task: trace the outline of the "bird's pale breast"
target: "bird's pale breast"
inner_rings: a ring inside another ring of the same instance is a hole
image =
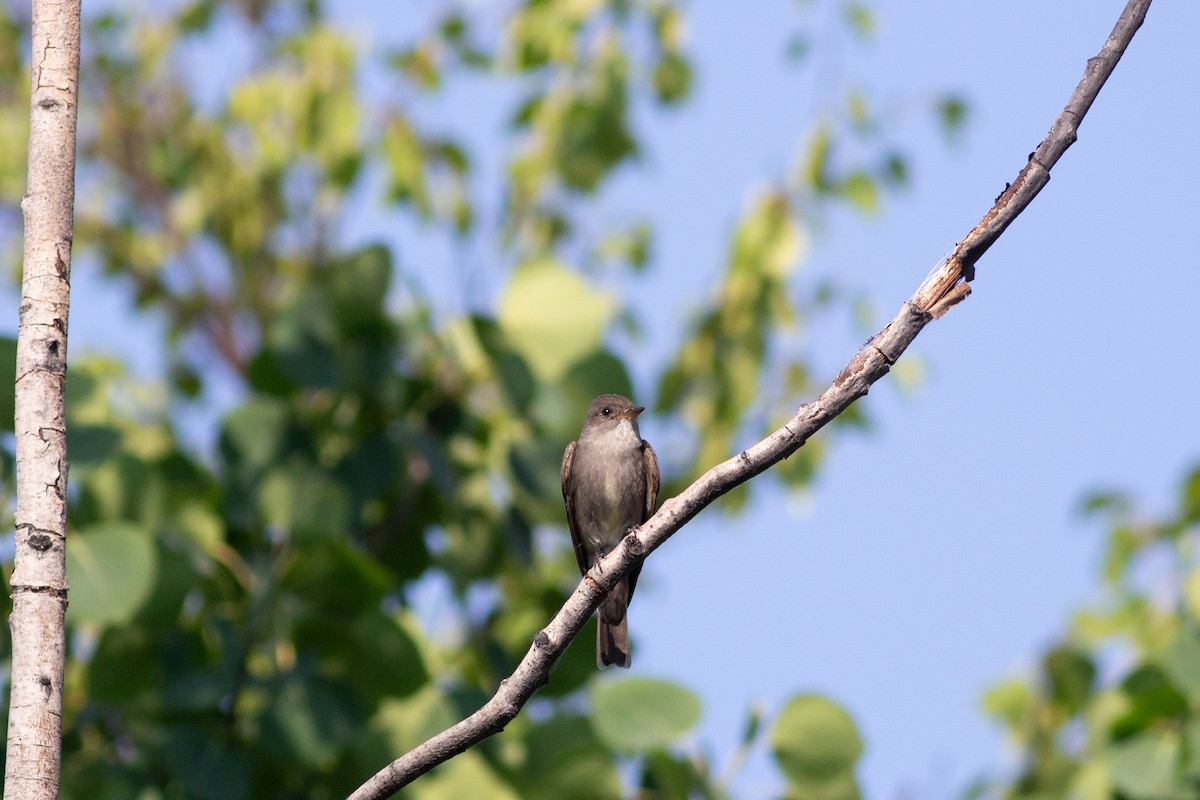
[[[574,461],[574,472],[580,486],[601,487],[601,492],[583,492],[578,494],[576,513],[581,535],[592,545],[605,552],[619,542],[628,530],[640,523],[645,503],[645,464],[641,449],[641,441],[630,427],[629,436],[615,437],[601,437],[597,440],[581,440]]]

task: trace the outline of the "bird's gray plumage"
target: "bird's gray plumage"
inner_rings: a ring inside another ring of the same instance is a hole
[[[607,394],[597,397],[591,404],[579,439],[566,447],[561,469],[562,486],[568,521],[578,565],[582,574],[620,542],[630,529],[639,525],[653,514],[660,482],[658,461],[652,447],[640,437],[636,418],[644,409],[621,395]],[[599,608],[597,659],[599,666],[630,666],[627,619],[626,614],[641,568],[640,562],[612,589]]]

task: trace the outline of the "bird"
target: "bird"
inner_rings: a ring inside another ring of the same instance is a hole
[[[655,451],[640,435],[637,418],[645,409],[620,394],[601,394],[592,401],[578,439],[566,446],[561,467],[561,482],[568,523],[577,563],[582,575],[616,546],[631,529],[643,523],[654,513],[660,484],[660,469]],[[613,665],[624,668],[631,666],[627,611],[642,565],[640,561],[611,589],[598,608],[597,645],[597,666],[601,668]]]

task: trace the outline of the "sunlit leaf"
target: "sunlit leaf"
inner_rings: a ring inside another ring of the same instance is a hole
[[[776,760],[791,784],[808,797],[817,797],[823,800],[852,800],[858,797],[858,788],[854,773],[856,764],[863,750],[863,744],[854,721],[843,708],[827,698],[813,694],[801,694],[792,698],[780,713],[771,730],[771,747]]]
[[[876,33],[876,25],[875,14],[868,6],[855,2],[845,4],[844,12],[847,20],[852,30],[863,39],[871,38]]]
[[[872,214],[878,212],[880,204],[879,189],[876,183],[870,176],[863,172],[852,172],[844,180],[839,188],[840,192],[855,206],[863,213]]]
[[[624,752],[647,750],[668,746],[688,731],[700,720],[701,700],[687,689],[669,681],[641,677],[601,682],[592,689],[593,722],[599,736],[609,747]]]
[[[616,306],[611,297],[587,285],[582,278],[558,262],[544,259],[525,263],[516,270],[500,302],[498,320],[507,337],[541,377],[551,380],[556,379],[575,362],[599,347],[604,329]]]
[[[1181,751],[1181,742],[1177,734],[1171,731],[1147,731],[1133,738],[1112,746],[1106,759],[1114,786],[1132,798],[1148,800],[1175,796],[1177,785],[1177,772]]]
[[[689,94],[692,83],[692,73],[690,63],[679,54],[674,52],[666,52],[654,67],[653,82],[658,99],[664,103],[677,103],[684,99]]]
[[[95,525],[72,534],[67,551],[67,567],[71,601],[67,611],[69,619],[113,623],[127,622],[151,593],[156,576],[157,562],[154,543],[148,532],[131,523],[113,521]]]
[[[803,163],[802,176],[805,184],[818,191],[828,190],[830,186],[829,175],[830,165],[833,143],[833,133],[827,124],[820,124],[813,133],[809,142],[806,157]]]
[[[421,141],[410,123],[402,117],[394,116],[384,129],[383,137],[384,151],[389,172],[388,197],[395,202],[412,202],[422,213],[428,213],[430,208],[425,176],[425,156]]]
[[[416,800],[459,800],[470,797],[484,797],[499,800],[521,800],[502,780],[481,756],[472,752],[467,752],[453,759],[432,774],[413,784],[410,796]]]
[[[1162,665],[1174,685],[1191,697],[1200,697],[1200,638],[1193,629],[1185,628],[1179,631],[1162,655]]]
[[[1030,689],[1024,680],[1011,680],[999,684],[988,690],[983,699],[984,712],[1011,727],[1017,727],[1029,713],[1033,699]]]

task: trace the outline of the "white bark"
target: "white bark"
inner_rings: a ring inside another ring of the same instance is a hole
[[[22,204],[25,226],[24,270],[17,347],[15,420],[17,505],[15,519],[15,561],[12,579],[12,662],[10,707],[4,796],[13,800],[51,800],[59,795],[67,585],[65,556],[67,460],[64,398],[72,236],[80,34],[80,0],[61,2],[34,0],[32,21],[31,110],[27,191]]]

